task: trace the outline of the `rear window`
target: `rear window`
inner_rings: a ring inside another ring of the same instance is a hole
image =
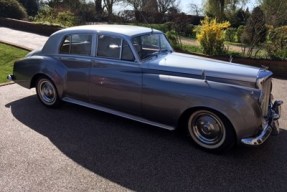
[[[72,34],[74,35],[69,35],[65,37],[60,47],[59,53],[60,52],[61,54],[65,54],[84,55],[91,55],[91,49],[92,35],[82,34]]]

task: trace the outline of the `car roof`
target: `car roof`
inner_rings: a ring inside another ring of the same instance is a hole
[[[123,35],[128,36],[134,36],[140,34],[152,32],[161,32],[157,30],[151,28],[138,26],[126,25],[121,25],[105,24],[102,24],[98,25],[86,25],[71,27],[64,29],[61,30],[55,33],[62,33],[81,32],[103,32],[114,33]]]

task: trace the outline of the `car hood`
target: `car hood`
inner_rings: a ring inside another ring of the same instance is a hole
[[[248,66],[217,60],[192,55],[184,54],[174,52],[166,55],[161,55],[156,58],[149,63],[149,68],[159,70],[163,73],[178,73],[173,75],[185,76],[189,76],[197,78],[202,78],[208,80],[217,81],[225,83],[229,83],[241,85],[246,85],[254,87],[257,79],[260,75],[261,71],[259,68]]]

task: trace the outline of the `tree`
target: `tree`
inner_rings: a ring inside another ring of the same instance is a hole
[[[18,0],[20,4],[21,3],[23,5],[26,10],[28,15],[31,16],[35,16],[37,14],[39,7],[38,0]]]
[[[16,0],[0,0],[0,17],[12,18],[17,19],[22,19],[27,17],[27,14],[25,10],[21,4]]]
[[[241,38],[242,43],[249,45],[249,50],[247,54],[249,56],[251,56],[253,52],[253,50],[256,46],[259,47],[261,43],[265,42],[267,33],[267,29],[266,25],[265,18],[264,14],[260,7],[256,7],[252,12],[252,13],[248,20]],[[259,48],[258,51],[260,50]]]
[[[122,0],[103,0],[104,4],[104,8],[106,8],[108,14],[110,17],[113,13],[113,8],[114,4]]]
[[[192,4],[188,5],[190,6],[190,9],[193,15],[195,15],[199,16],[199,15],[202,11],[197,4],[190,3]]]
[[[269,40],[267,44],[266,45],[266,50],[269,56],[273,59],[287,59],[287,26],[281,26],[283,27],[274,28],[270,30],[269,36]]]
[[[259,0],[261,7],[265,15],[268,20],[266,21],[267,23],[276,27],[284,25],[287,25],[287,1],[285,0]]]
[[[227,11],[225,15],[226,15],[226,19],[231,23],[231,26],[236,28],[240,26],[241,25],[246,25],[246,23],[250,15],[248,8],[245,10],[244,11],[241,7],[239,10],[238,8],[235,12],[233,11]]]
[[[81,7],[85,2],[85,0],[49,0],[48,3],[49,6],[53,8],[63,8],[67,10],[73,11],[74,12],[78,12]]]
[[[133,7],[136,20],[136,21],[143,22],[155,22],[156,19],[162,20],[158,18],[158,7],[157,0],[125,0],[125,2],[129,5]]]
[[[164,14],[165,13],[169,10],[169,8],[173,7],[177,7],[176,2],[176,0],[157,0],[157,1],[159,12]]]
[[[207,0],[204,6],[205,12],[207,16],[218,18],[216,19],[220,21],[224,20],[225,17],[224,14],[225,0]]]
[[[157,13],[158,11],[158,5],[157,0],[142,0],[143,2],[142,7],[142,11],[146,12],[147,13]]]
[[[215,17],[218,21],[222,21],[226,19],[226,14],[225,16],[226,11],[231,11],[235,12],[239,5],[244,4],[248,1],[246,0],[206,0],[204,7],[206,15],[211,17]]]
[[[126,0],[126,3],[132,6],[134,10],[134,11],[138,11],[142,10],[143,2],[142,0]]]
[[[103,11],[102,0],[94,0],[95,2],[95,8],[97,16],[102,16]]]
[[[128,4],[132,6],[135,12],[139,11],[143,11],[149,13],[159,12],[158,11],[158,4],[157,0],[125,0]]]

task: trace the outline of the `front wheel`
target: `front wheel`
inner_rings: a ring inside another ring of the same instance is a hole
[[[52,81],[45,77],[42,77],[38,79],[36,85],[36,89],[37,95],[39,99],[45,106],[50,107],[55,107],[59,106],[60,102],[56,88]]]
[[[224,117],[222,117],[211,111],[205,110],[199,110],[194,112],[189,116],[187,125],[189,134],[194,142],[199,146],[209,151],[218,152],[226,151],[232,147],[235,143],[235,135],[233,129]]]

